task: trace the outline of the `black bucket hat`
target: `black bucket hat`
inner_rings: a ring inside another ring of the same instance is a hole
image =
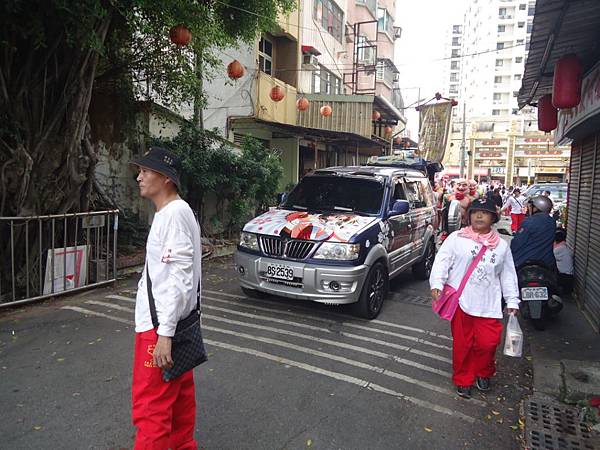
[[[486,211],[492,213],[495,218],[494,223],[496,223],[500,220],[497,210],[496,206],[494,202],[491,198],[485,198],[475,199],[471,204],[468,209],[467,213],[469,218],[472,212],[478,210]]]
[[[181,162],[180,158],[170,151],[164,148],[152,146],[144,156],[131,162],[132,164],[155,171],[171,179],[179,191],[181,190],[180,171],[181,173]]]

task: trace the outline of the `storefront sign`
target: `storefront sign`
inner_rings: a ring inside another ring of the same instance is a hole
[[[419,137],[419,149],[423,158],[429,161],[441,162],[444,156],[450,127],[452,105],[451,102],[444,102],[430,105],[424,105],[419,107],[420,116]]]
[[[504,167],[491,167],[490,169],[491,175],[504,175],[506,172],[506,168]]]
[[[561,143],[571,138],[573,130],[588,119],[600,113],[600,64],[598,64],[583,78],[581,101],[579,105],[573,108],[560,110],[558,114],[558,125],[555,138],[557,143]]]
[[[502,152],[495,152],[484,151],[480,152],[477,152],[476,155],[477,158],[506,158],[506,153]]]
[[[476,146],[500,146],[501,144],[501,140],[476,140],[475,143]]]

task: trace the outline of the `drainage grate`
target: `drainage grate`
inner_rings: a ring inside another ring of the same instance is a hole
[[[427,296],[410,295],[395,293],[393,296],[393,300],[405,303],[409,303],[417,305],[431,307],[431,297]]]
[[[592,435],[586,423],[580,420],[577,409],[559,404],[532,398],[526,402],[525,407],[526,421],[525,426],[526,448],[533,450],[593,450],[599,448],[600,442],[596,436]]]

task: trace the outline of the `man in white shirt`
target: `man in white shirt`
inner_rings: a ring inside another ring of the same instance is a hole
[[[508,197],[501,211],[503,212],[510,208],[511,220],[511,231],[514,233],[518,231],[522,222],[526,218],[525,210],[526,212],[525,204],[526,198],[522,196],[519,188],[515,188],[511,196]]]
[[[201,246],[199,226],[189,205],[179,197],[181,162],[176,155],[160,147],[152,147],[148,153],[133,163],[139,167],[138,182],[141,196],[152,201],[156,210],[146,245],[146,264],[138,285],[135,313],[136,334],[132,389],[132,420],[137,430],[134,449],[197,449],[197,443],[194,439],[196,408],[194,378],[191,370],[168,382],[163,381],[162,369],[174,366],[171,352],[172,340],[178,321],[187,318],[196,309],[201,273]],[[147,273],[150,279],[159,327],[154,327],[151,316],[148,292]]]

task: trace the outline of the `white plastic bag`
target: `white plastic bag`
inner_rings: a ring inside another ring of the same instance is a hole
[[[503,353],[508,356],[517,357],[522,357],[523,338],[523,334],[517,318],[515,314],[510,314],[508,322],[506,329],[506,333],[504,349]]]

